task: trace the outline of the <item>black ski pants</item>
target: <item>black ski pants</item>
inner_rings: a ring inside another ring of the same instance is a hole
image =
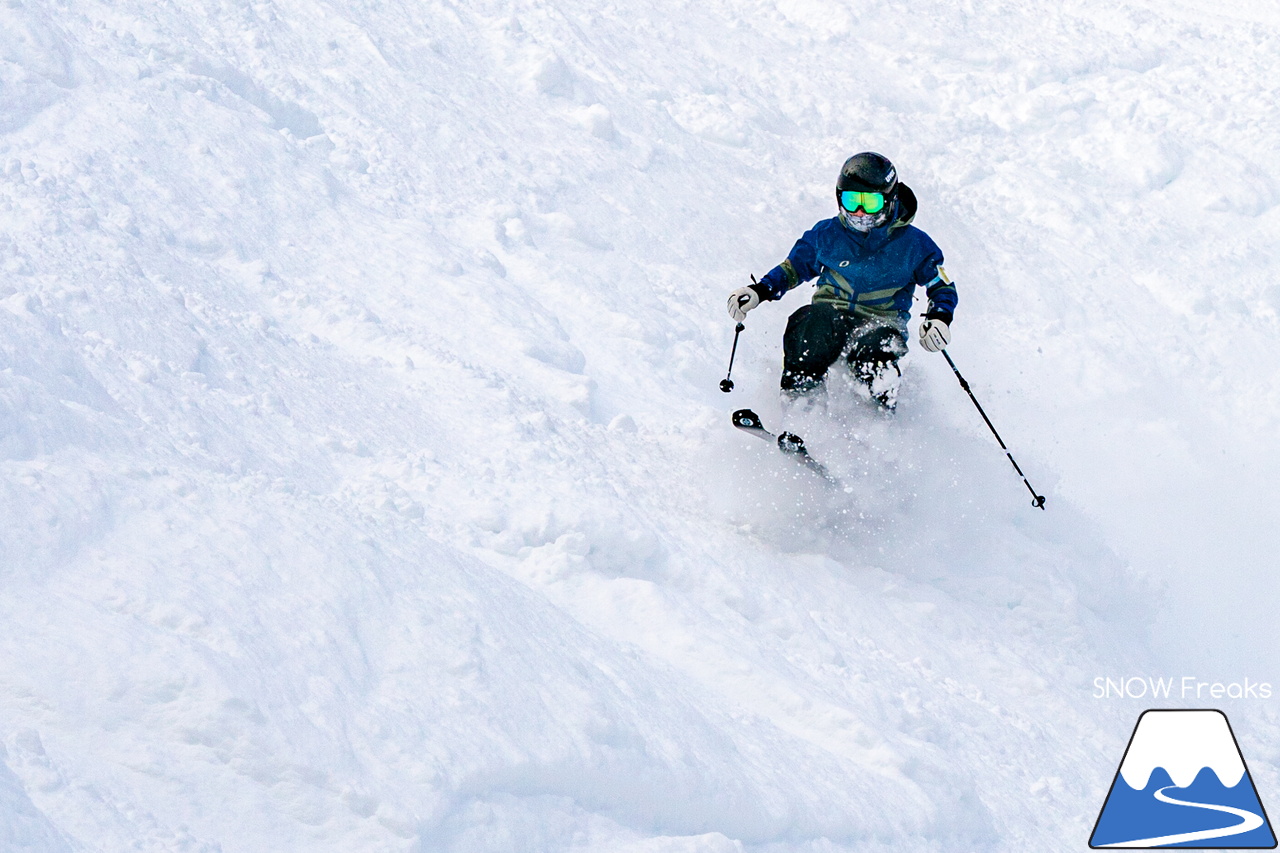
[[[898,327],[876,319],[860,317],[851,312],[823,303],[814,303],[801,307],[790,316],[783,340],[784,360],[781,387],[785,390],[803,391],[815,387],[822,382],[829,367],[844,355],[858,380],[869,383],[874,375],[888,366],[894,365],[907,351],[906,336]]]

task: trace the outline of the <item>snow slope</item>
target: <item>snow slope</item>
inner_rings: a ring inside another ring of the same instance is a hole
[[[1277,471],[1280,143],[1272,87],[1280,57],[1272,7],[1153,2],[626,2],[14,2],[0,8],[0,335],[0,841],[31,851],[1006,851],[1082,849],[1140,704],[1092,700],[1094,676],[1191,671],[1207,679],[1275,679],[1272,481]],[[877,420],[837,381],[826,410],[801,419],[812,444],[848,487],[830,492],[727,424],[729,409],[753,404],[774,424],[779,334],[806,291],[751,314],[729,397],[718,392],[732,334],[724,295],[781,259],[801,230],[831,213],[831,182],[842,158],[866,147],[889,153],[923,202],[919,222],[943,247],[962,296],[951,351],[1050,508],[1038,513],[940,359],[914,352],[898,418]],[[1260,702],[1230,709],[1264,802],[1277,779],[1276,712]]]

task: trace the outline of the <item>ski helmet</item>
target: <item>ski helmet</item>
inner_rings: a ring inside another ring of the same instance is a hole
[[[898,184],[896,169],[886,157],[874,152],[863,152],[847,159],[843,165],[837,183],[837,192],[848,190],[864,192],[878,192],[888,196],[892,195]]]
[[[837,182],[836,193],[841,222],[848,227],[864,232],[884,224],[888,218],[898,186],[896,169],[886,157],[874,152],[863,152],[848,158],[843,165]],[[884,205],[873,211],[863,207],[864,215],[858,216],[843,203],[842,196],[844,192],[877,193],[883,195]]]

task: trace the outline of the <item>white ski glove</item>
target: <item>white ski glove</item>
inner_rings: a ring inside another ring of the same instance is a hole
[[[919,339],[922,346],[928,352],[939,352],[949,344],[950,338],[950,333],[948,324],[939,319],[928,319],[919,326]]]
[[[738,322],[743,322],[748,312],[760,304],[760,294],[750,286],[744,286],[733,291],[730,295],[728,301],[728,312],[732,319]]]

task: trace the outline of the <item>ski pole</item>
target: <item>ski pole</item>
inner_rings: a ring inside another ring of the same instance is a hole
[[[736,324],[734,337],[728,371],[725,379],[721,380],[720,384],[720,388],[723,392],[728,393],[732,391],[734,387],[734,383],[730,377],[735,356],[739,336],[746,326],[740,322]]]
[[[1045,510],[1045,497],[1036,492],[1016,462],[994,426],[976,398],[967,382],[961,374],[945,347],[941,352],[957,377],[962,388],[969,396],[985,422],[995,437],[1016,471],[1033,496],[1033,506]]]
[[[731,356],[728,371],[725,379],[720,382],[720,388],[723,392],[728,393],[732,391],[734,387],[734,383],[730,377],[735,356],[739,337],[745,327],[742,322],[737,322],[735,329],[735,335],[731,351]],[[752,274],[751,279],[753,283],[758,283]],[[744,295],[740,300],[746,298]]]

